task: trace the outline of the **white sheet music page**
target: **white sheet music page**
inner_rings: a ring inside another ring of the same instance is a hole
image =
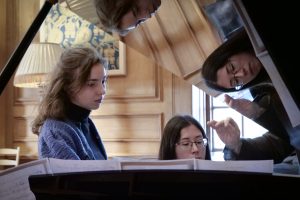
[[[172,160],[137,160],[132,159],[128,160],[124,160],[120,161],[121,169],[124,170],[140,170],[159,169],[174,169],[193,170],[194,168],[194,159],[190,159]]]
[[[119,161],[115,160],[66,160],[50,158],[49,161],[51,168],[53,173],[61,173],[74,172],[95,171],[100,171],[117,170],[121,170],[121,169]]]
[[[98,171],[117,170],[121,169],[119,161],[115,160],[67,160],[48,158],[25,163],[13,168],[8,169],[0,172],[0,200],[35,200],[35,195],[31,192],[28,180],[28,176],[32,175],[48,174],[59,173],[77,172],[92,171]]]
[[[19,166],[5,170],[0,172],[0,199],[3,200],[35,200],[35,195],[31,192],[28,180],[29,175],[35,175],[51,173],[51,171],[49,167],[49,164],[47,159],[42,159],[19,165]]]
[[[224,161],[220,161],[200,160],[195,160],[195,170],[211,170],[232,171],[247,172],[268,173],[273,173],[273,160],[250,160],[244,161],[238,160]]]

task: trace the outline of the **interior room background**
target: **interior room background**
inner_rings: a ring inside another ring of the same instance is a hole
[[[205,126],[207,120],[211,118],[218,120],[230,115],[237,121],[245,137],[255,137],[254,132],[260,134],[265,131],[260,127],[256,127],[258,131],[247,131],[254,130],[253,122],[236,113],[218,100],[214,100],[197,87],[193,86],[189,80],[185,80],[173,73],[170,64],[167,68],[140,53],[137,49],[124,44],[126,55],[125,61],[126,73],[109,77],[107,94],[105,100],[98,110],[92,112],[92,117],[101,135],[109,157],[116,156],[132,156],[157,155],[163,128],[168,120],[175,114],[190,114],[199,120],[209,135],[211,150],[216,153],[214,159],[222,159],[221,153],[223,146],[215,134]],[[18,88],[13,86],[13,76],[0,97],[0,147],[10,147],[21,146],[21,163],[37,159],[37,136],[31,133],[31,122],[36,114],[36,109],[39,102],[39,93],[37,89],[27,88]],[[40,0],[0,0],[0,66],[3,67],[21,40],[40,9]],[[209,40],[212,44],[210,49],[201,47],[206,56],[216,47],[216,41]],[[213,35],[208,25],[203,32],[211,36]],[[32,42],[41,42],[40,33],[38,33]],[[203,25],[209,22],[203,21]],[[220,113],[226,113],[226,116]]]

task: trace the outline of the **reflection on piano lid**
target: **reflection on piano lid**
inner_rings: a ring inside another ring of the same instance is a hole
[[[256,1],[234,0],[234,3],[239,13],[242,18],[249,36],[251,39],[257,55],[260,59],[268,73],[273,83],[288,114],[292,127],[300,130],[300,98],[297,77],[295,77],[295,68],[298,64],[298,61],[296,51],[292,52],[291,45],[297,40],[298,36],[294,31],[286,31],[286,27],[281,27],[277,22],[281,21],[285,22],[289,21],[290,24],[296,24],[296,17],[292,7],[290,6],[286,9],[282,7],[282,3],[273,3],[271,4],[267,2]]]

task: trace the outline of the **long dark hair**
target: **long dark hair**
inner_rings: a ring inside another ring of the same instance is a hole
[[[159,152],[159,159],[162,160],[166,160],[177,159],[175,150],[176,144],[179,140],[181,135],[181,130],[186,127],[190,126],[192,124],[196,126],[201,132],[203,137],[207,139],[207,137],[204,131],[204,130],[198,121],[192,117],[188,115],[176,115],[170,119],[164,128],[161,142]],[[206,151],[205,160],[211,160],[209,145],[206,146]]]
[[[233,92],[237,90],[234,88],[225,88],[216,84],[217,80],[217,71],[225,65],[229,57],[236,54],[243,52],[248,52],[255,55],[254,49],[246,31],[243,27],[228,36],[228,40],[225,42],[208,56],[204,63],[202,67],[202,75],[207,86],[218,91],[225,92]],[[244,85],[242,89],[251,87],[252,86],[265,81],[269,81],[270,79],[267,73],[263,67],[257,76],[253,80],[248,83]]]

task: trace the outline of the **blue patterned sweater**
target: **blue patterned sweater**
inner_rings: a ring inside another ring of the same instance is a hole
[[[54,119],[47,119],[44,123],[41,129],[38,146],[39,158],[56,158],[61,159],[84,160],[106,160],[107,158],[106,152],[103,144],[95,126],[91,119],[88,116],[90,112],[74,105],[70,105],[72,106],[72,111],[69,115],[70,120],[62,121]]]

